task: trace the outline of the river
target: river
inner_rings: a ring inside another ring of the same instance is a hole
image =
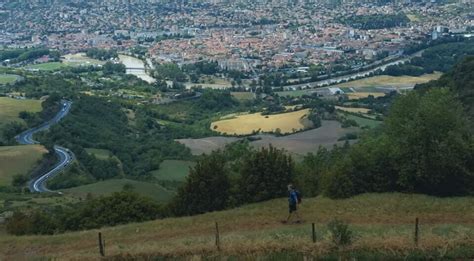
[[[119,58],[119,60],[125,65],[126,69],[126,73],[134,75],[143,80],[149,83],[154,83],[156,80],[152,77],[146,73],[145,64],[143,61],[137,58],[131,56],[125,55],[121,55],[120,53]]]

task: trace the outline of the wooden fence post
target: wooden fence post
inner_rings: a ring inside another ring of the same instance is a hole
[[[220,240],[219,229],[218,224],[219,223],[215,222],[216,235],[215,236],[215,243],[218,251],[220,251]]]
[[[102,239],[102,235],[100,231],[98,234],[99,251],[101,256],[105,256],[104,247],[104,241]]]
[[[312,223],[312,240],[314,244],[316,241],[316,234],[315,227],[315,223]]]
[[[415,221],[415,229],[414,240],[415,246],[418,246],[419,238],[419,221],[418,216]]]

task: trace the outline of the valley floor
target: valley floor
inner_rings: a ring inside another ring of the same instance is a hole
[[[322,197],[302,199],[301,213],[305,221],[301,224],[285,225],[280,222],[287,216],[287,199],[278,199],[262,203],[247,205],[236,209],[205,214],[191,217],[173,218],[107,228],[49,236],[1,236],[0,241],[0,260],[49,259],[66,259],[82,260],[99,259],[97,235],[100,230],[105,240],[107,257],[115,258],[132,257],[148,258],[162,256],[200,257],[205,256],[234,256],[263,255],[269,253],[282,252],[297,253],[301,255],[324,256],[336,252],[337,254],[363,251],[376,253],[387,256],[407,257],[410,253],[416,252],[437,257],[458,257],[465,258],[474,256],[474,197],[444,198],[394,193],[386,194],[366,194],[343,200],[332,200]],[[344,249],[335,250],[326,227],[327,223],[336,217],[349,223],[356,236],[354,243]],[[417,248],[414,243],[414,224],[417,217],[420,221],[419,244]],[[215,244],[215,221],[219,224],[221,247],[218,253]],[[317,243],[313,243],[311,237],[311,222],[316,224]]]

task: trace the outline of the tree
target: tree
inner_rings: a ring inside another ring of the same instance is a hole
[[[399,177],[398,182],[402,189],[409,192],[418,192],[441,196],[456,195],[462,195],[471,191],[474,184],[474,142],[468,126],[468,122],[461,105],[447,88],[431,89],[424,94],[413,92],[396,100],[386,121],[385,130],[391,142],[395,159],[398,164]]]
[[[257,202],[271,199],[273,198],[285,196],[287,192],[287,185],[292,182],[294,174],[294,164],[292,158],[283,151],[270,146],[269,148],[263,148],[259,151],[253,153],[243,160],[240,176],[239,188],[240,197],[243,202]]]
[[[175,214],[182,215],[190,215],[225,209],[229,195],[230,183],[225,163],[225,159],[221,151],[217,151],[208,156],[205,156],[200,160],[196,164],[190,171],[189,175],[186,180],[186,184],[178,190],[178,194],[172,204]]]

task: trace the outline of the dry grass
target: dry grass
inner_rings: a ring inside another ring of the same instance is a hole
[[[462,244],[474,247],[474,198],[437,198],[419,195],[393,194],[367,194],[344,200],[332,200],[325,198],[305,198],[300,211],[306,222],[298,225],[283,225],[280,221],[285,218],[287,210],[287,199],[279,199],[257,204],[248,205],[237,209],[189,217],[167,219],[102,229],[106,244],[106,252],[108,256],[124,255],[128,254],[144,256],[163,255],[173,256],[208,255],[217,255],[214,243],[214,222],[218,222],[221,233],[221,255],[242,255],[283,251],[297,251],[312,254],[323,254],[333,250],[325,224],[335,217],[348,221],[357,237],[354,243],[348,250],[369,249],[391,253],[409,251],[415,249],[413,242],[413,223],[416,216],[420,218],[420,249],[425,250],[443,251],[448,248]],[[97,230],[93,230],[52,236],[26,236],[22,237],[6,236],[0,238],[0,259],[19,260],[44,257],[62,260],[72,259],[77,260],[99,259],[97,247]],[[318,240],[316,244],[312,243],[310,237],[310,222],[315,222]]]
[[[42,157],[47,151],[43,146],[37,145],[27,145],[23,146],[0,146],[0,185],[4,185],[6,186],[11,185],[12,179],[14,175],[21,174],[28,174],[30,170],[34,168]]]
[[[244,135],[252,134],[252,132],[260,130],[262,132],[275,132],[276,129],[280,129],[281,133],[293,133],[299,130],[305,129],[305,126],[301,120],[309,113],[309,109],[302,110],[293,112],[270,115],[265,116],[260,113],[247,114],[234,117],[236,118],[222,120],[211,123],[211,130],[227,134]]]
[[[335,106],[336,109],[339,110],[347,112],[357,113],[368,114],[370,111],[370,109],[365,108],[361,108],[347,107]]]
[[[375,97],[376,98],[385,96],[385,93],[373,92],[356,92],[354,93],[347,93],[348,98],[351,100],[356,100],[364,98],[366,98],[371,95]]]
[[[417,77],[411,76],[393,76],[383,75],[370,77],[344,83],[342,83],[335,86],[339,87],[388,87],[386,86],[395,87],[406,87],[413,86],[416,84],[424,83],[429,81],[438,79],[442,74],[438,72],[431,74],[425,74]]]

